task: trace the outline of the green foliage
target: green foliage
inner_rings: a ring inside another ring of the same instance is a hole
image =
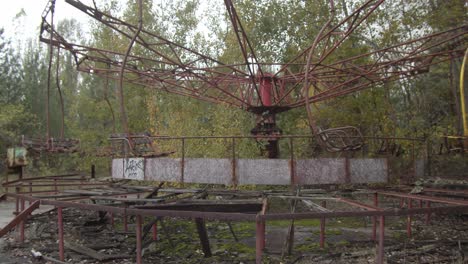
[[[433,138],[461,133],[457,90],[460,62],[454,61],[452,65],[442,64],[431,68],[430,74],[407,80],[375,86],[367,90],[316,104],[313,111],[322,129],[352,125],[358,127],[365,136],[405,136]],[[82,152],[72,156],[43,159],[35,164],[58,166],[62,169],[87,169],[95,163],[104,175],[108,171],[109,159],[95,157],[96,148],[108,144],[109,133],[122,132],[118,99],[118,82],[78,73],[73,57],[63,50],[60,56],[59,79],[65,98],[65,136],[81,139]],[[138,133],[147,131],[154,135],[191,136],[247,135],[254,126],[254,117],[242,110],[230,108],[224,105],[216,105],[124,83],[124,99],[131,132]],[[46,115],[44,105],[47,77],[47,46],[30,40],[20,55],[0,29],[0,100],[2,107],[0,114],[0,152],[7,146],[17,143],[20,135],[44,136]],[[283,63],[290,60],[306,47],[310,46],[320,28],[329,18],[329,1],[265,0],[239,0],[234,3],[243,25],[260,61]],[[360,54],[433,32],[460,25],[466,22],[466,2],[461,0],[415,0],[409,1],[387,1],[330,56],[330,61]],[[214,2],[206,6],[200,0],[144,1],[144,29],[156,33],[173,41],[229,64],[243,61],[235,35],[222,5]],[[99,23],[93,22],[90,36],[83,36],[81,25],[72,18],[57,23],[57,30],[69,39],[89,43],[98,48],[109,49],[124,53],[129,45],[130,39]],[[187,157],[232,157],[232,141],[223,139],[186,140],[185,153]],[[301,108],[278,114],[277,121],[284,134],[310,134],[305,110]],[[101,9],[133,24],[137,23],[136,0],[120,5],[118,0],[100,2]],[[58,136],[61,118],[55,79],[53,76],[51,87],[51,128],[53,136]],[[240,158],[258,157],[259,146],[252,140],[236,139],[235,153]],[[315,155],[313,141],[294,138],[294,153],[298,159]],[[336,16],[332,24],[350,14],[362,1],[343,1],[336,1]],[[163,151],[177,151],[174,156],[181,156],[181,140],[156,140],[155,144]],[[282,158],[289,158],[290,146],[288,140],[282,140],[280,144]],[[132,50],[132,54],[148,56],[148,50],[137,43]],[[164,69],[167,65],[155,64],[154,69]],[[370,62],[370,57],[358,61],[364,64]],[[211,12],[200,15],[202,7]],[[266,71],[274,71],[273,67],[264,66]],[[161,47],[160,53],[170,54]]]

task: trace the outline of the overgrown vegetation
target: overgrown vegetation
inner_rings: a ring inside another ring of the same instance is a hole
[[[455,60],[432,68],[430,73],[405,81],[387,84],[383,87],[376,87],[344,97],[318,104],[315,113],[322,127],[331,127],[351,125],[359,127],[363,134],[371,136],[389,136],[434,137],[461,134],[459,97],[456,90],[461,61]],[[59,168],[64,171],[89,169],[90,164],[96,164],[100,174],[108,174],[108,159],[95,157],[96,148],[105,145],[109,134],[121,131],[118,113],[117,82],[77,73],[72,56],[62,51],[58,78],[64,91],[65,105],[65,137],[78,138],[82,141],[82,152],[65,157],[43,157],[32,163],[35,168]],[[6,37],[2,30],[0,34],[0,132],[0,154],[4,155],[6,147],[18,144],[21,135],[40,137],[45,134],[45,106],[47,75],[47,49],[44,43],[37,43],[37,36],[32,36],[22,51],[15,39]],[[254,118],[246,112],[221,105],[213,105],[198,101],[132,85],[125,85],[125,94],[130,130],[136,132],[148,131],[155,135],[247,135],[254,124]],[[261,61],[286,62],[311,42],[328,17],[328,0],[287,1],[240,0],[235,2],[240,17]],[[176,42],[229,63],[239,60],[239,50],[220,0],[216,3],[194,0],[178,1],[145,1],[144,27]],[[365,52],[369,46],[383,47],[425,34],[443,30],[466,23],[466,3],[462,0],[400,0],[387,2],[369,18],[369,25],[361,27],[352,37],[352,41],[340,48],[333,57],[337,58]],[[57,30],[63,35],[104,49],[125,50],[129,42],[99,23],[91,23],[91,35],[82,35],[84,26],[72,18],[58,22]],[[187,142],[187,157],[219,157],[230,155],[230,142],[219,141]],[[285,134],[309,134],[304,108],[278,115],[278,123]],[[101,9],[113,14],[122,14],[123,20],[136,23],[136,1],[121,2],[114,0],[107,0],[97,3]],[[51,101],[51,136],[57,137],[60,130],[60,107],[53,77]],[[342,18],[363,1],[336,1],[337,18]],[[256,156],[258,146],[250,141],[240,141],[237,150],[240,157]],[[315,155],[309,142],[296,145],[295,150],[300,158]],[[180,149],[180,141],[157,141],[161,150]],[[145,51],[137,46],[133,52],[141,54]],[[117,123],[112,120],[112,110],[116,116]],[[288,148],[286,141],[281,147]]]

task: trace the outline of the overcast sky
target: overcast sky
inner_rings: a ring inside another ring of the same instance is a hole
[[[41,21],[41,16],[49,0],[7,0],[9,1],[1,0],[2,8],[2,13],[0,17],[0,27],[5,29],[6,36],[14,41],[18,40],[24,41],[29,38],[37,39],[39,34],[39,28]],[[78,20],[82,23],[86,23],[88,19],[86,15],[76,10],[75,8],[68,4],[63,0],[57,0],[56,4],[55,21],[65,18],[74,18]],[[19,19],[14,19],[20,11],[24,9],[25,15]]]

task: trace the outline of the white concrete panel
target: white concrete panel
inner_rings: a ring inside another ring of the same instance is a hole
[[[201,159],[189,158],[185,159],[184,182],[191,183],[200,183],[219,184],[223,184],[228,185],[232,184],[232,167],[230,159]]]
[[[291,181],[290,169],[289,164],[289,160],[283,159],[240,159],[236,161],[237,163],[237,170],[238,184],[241,185],[245,184],[284,185],[289,185]]]
[[[350,173],[351,183],[371,183],[388,182],[388,165],[386,159],[350,159]]]
[[[295,170],[297,183],[301,185],[324,184],[337,184],[345,182],[345,177],[346,173],[345,168],[345,159],[322,158],[317,159],[297,160]]]
[[[179,182],[181,178],[181,159],[177,158],[147,158],[145,166],[145,180],[163,181],[174,182]]]

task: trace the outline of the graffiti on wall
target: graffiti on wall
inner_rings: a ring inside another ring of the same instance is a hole
[[[143,180],[144,178],[144,159],[140,158],[131,158],[127,159],[124,159],[124,178],[126,179]]]

